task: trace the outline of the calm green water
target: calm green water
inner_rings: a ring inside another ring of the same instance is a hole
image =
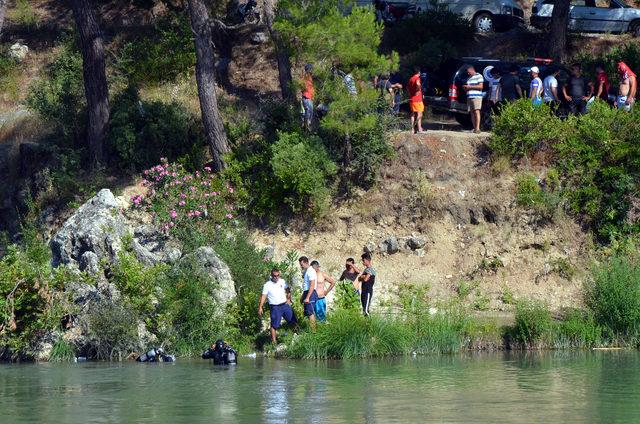
[[[105,363],[0,365],[0,423],[214,423],[218,422],[319,423],[459,422],[546,423],[640,423],[640,353],[628,351],[597,351],[575,353],[551,352],[522,354],[500,353],[339,362],[292,361],[244,358],[236,368],[213,367],[204,361],[185,360],[170,364]]]

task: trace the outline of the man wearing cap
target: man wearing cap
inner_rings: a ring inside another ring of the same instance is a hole
[[[291,295],[290,290],[285,281],[281,278],[279,269],[273,268],[271,272],[270,278],[263,286],[262,294],[260,300],[258,310],[258,316],[262,318],[263,312],[263,307],[266,300],[268,300],[270,311],[271,337],[273,343],[275,344],[277,340],[277,331],[280,327],[282,318],[289,324],[296,324],[297,320],[294,312],[291,306]]]
[[[530,86],[529,99],[531,100],[533,105],[537,106],[542,104],[542,100],[543,84],[539,77],[540,69],[536,66],[530,67],[530,72],[532,79]]]

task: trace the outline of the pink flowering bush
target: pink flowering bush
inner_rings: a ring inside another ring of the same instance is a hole
[[[162,158],[161,163],[143,172],[143,183],[148,189],[147,196],[136,195],[131,198],[132,208],[140,209],[151,213],[156,224],[165,232],[184,232],[187,237],[189,233],[205,230],[219,229],[233,222],[235,215],[235,202],[234,189],[219,177],[212,174],[210,168],[205,167],[203,172],[188,173],[180,164],[169,164],[166,159]]]

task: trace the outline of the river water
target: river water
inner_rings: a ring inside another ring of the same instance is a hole
[[[490,353],[430,356],[389,360],[334,361],[300,361],[242,358],[236,367],[215,367],[206,361],[178,359],[177,363],[155,364],[123,363],[34,364],[0,365],[0,423],[214,423],[218,422],[265,423],[422,423],[430,422],[485,423],[640,423],[640,354],[635,351],[589,351],[577,352]]]

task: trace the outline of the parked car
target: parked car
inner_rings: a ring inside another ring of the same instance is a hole
[[[476,32],[483,33],[490,33],[495,31],[508,30],[514,27],[524,24],[524,10],[513,0],[415,0],[403,2],[399,1],[387,3],[400,11],[406,9],[411,12],[401,16],[411,16],[415,13],[419,13],[433,7],[445,7],[455,13],[459,14],[468,19],[472,22]],[[366,6],[374,4],[369,0],[357,0],[356,4],[360,6]],[[407,6],[400,6],[404,3]]]
[[[485,75],[485,69],[489,66],[498,68],[505,76],[515,64],[518,68],[522,88],[526,95],[531,79],[529,72],[531,66],[545,66],[552,61],[548,59],[533,58],[520,62],[512,62],[489,58],[475,57],[464,57],[462,58],[451,58],[446,60],[434,71],[429,76],[425,97],[426,105],[432,109],[434,113],[447,114],[452,115],[460,125],[467,129],[472,129],[471,122],[467,107],[467,94],[462,88],[469,78],[466,71],[467,65],[473,65],[477,72]],[[492,125],[491,118],[491,111],[487,102],[483,102],[483,107],[481,113],[481,128],[490,129]],[[485,98],[488,97],[489,83],[485,80],[483,91]]]
[[[629,32],[640,37],[640,9],[630,7],[621,0],[580,0],[571,0],[568,26],[570,31],[593,33],[622,33]],[[552,16],[554,0],[538,0],[532,9],[532,15],[530,21],[532,26],[543,30],[548,29]]]

